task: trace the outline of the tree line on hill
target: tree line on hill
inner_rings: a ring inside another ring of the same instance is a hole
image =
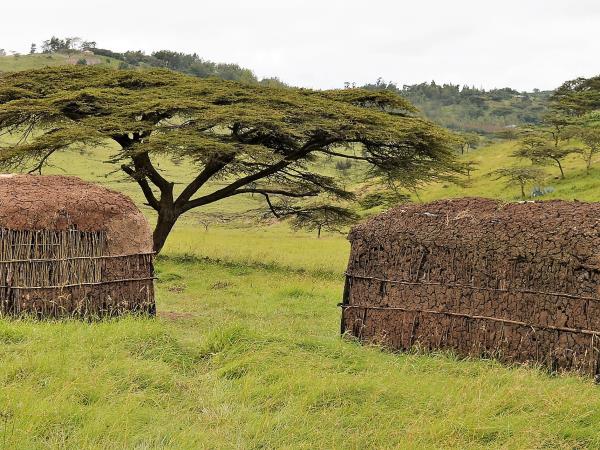
[[[116,52],[108,49],[98,48],[95,41],[83,41],[77,38],[70,38],[60,39],[53,36],[50,40],[44,41],[43,48],[45,52],[54,52],[67,51],[74,48],[91,51],[94,55],[108,57],[120,61],[120,68],[125,69],[135,67],[148,67],[165,68],[201,78],[217,77],[222,79],[248,83],[275,86],[283,86],[286,85],[276,78],[266,78],[259,80],[251,70],[234,63],[217,63],[203,59],[196,53],[188,53],[165,50],[156,51],[149,54],[139,50],[135,51]]]
[[[492,173],[498,179],[504,178],[509,185],[514,184],[519,185],[522,199],[526,197],[525,188],[529,183],[534,185],[533,196],[545,195],[544,189],[539,187],[547,175],[541,167],[551,164],[558,168],[561,180],[565,178],[564,159],[571,154],[578,154],[585,162],[586,174],[590,173],[595,158],[600,152],[600,76],[589,78],[580,78],[566,82],[553,93],[549,100],[548,112],[543,116],[541,124],[534,127],[525,127],[520,130],[517,150],[512,153],[513,157],[530,161],[531,165],[499,168]]]
[[[388,82],[380,78],[374,83],[366,84],[360,87],[371,90],[387,90],[397,93],[410,101],[429,119],[447,128],[460,131],[468,131],[486,134],[502,132],[518,126],[541,124],[543,115],[547,112],[547,102],[553,92],[535,90],[531,92],[520,92],[510,88],[493,89],[489,90],[449,83],[439,84],[434,81],[417,84],[400,86],[392,82]]]
[[[275,77],[258,78],[251,70],[234,63],[217,63],[203,59],[196,53],[188,53],[165,50],[156,51],[149,54],[139,50],[132,51],[118,52],[98,47],[96,41],[86,40],[76,37],[69,37],[61,38],[53,35],[50,39],[44,40],[39,48],[42,54],[62,53],[71,54],[78,52],[85,52],[119,61],[119,68],[123,69],[145,67],[166,68],[201,78],[208,78],[212,77],[253,84],[257,84],[274,87],[283,87],[287,85]],[[38,47],[37,43],[31,43],[29,54],[38,54]],[[0,48],[0,56],[6,56],[7,52]],[[81,59],[79,63],[85,65],[85,60]],[[15,57],[21,54],[11,52]]]

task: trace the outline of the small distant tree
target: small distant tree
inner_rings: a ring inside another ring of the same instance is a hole
[[[468,152],[472,149],[475,149],[479,145],[480,139],[479,135],[475,133],[461,133],[461,154]]]
[[[505,140],[515,140],[519,138],[519,134],[518,130],[513,127],[507,127],[495,133],[495,136],[500,139]]]
[[[93,51],[96,47],[96,41],[83,41],[81,44],[81,49],[85,51]]]
[[[541,127],[541,131],[550,135],[554,147],[558,148],[563,140],[567,139],[566,132],[573,121],[567,116],[555,111],[546,114],[543,118],[543,127]]]
[[[6,56],[6,52],[5,49],[0,48],[0,57],[2,57]]]
[[[560,170],[561,178],[564,179],[565,175],[562,162],[568,155],[574,153],[575,149],[560,147],[553,144],[555,143],[538,133],[533,133],[522,138],[520,142],[520,146],[513,154],[514,157],[525,158],[530,159],[533,164],[538,164],[542,165],[550,163],[555,163]]]
[[[589,174],[593,162],[593,158],[600,152],[600,126],[578,126],[573,128],[572,136],[579,140],[584,145],[576,150],[584,160],[586,165],[586,173]]]
[[[80,48],[81,39],[77,37],[68,37],[63,39],[53,36],[49,39],[44,41],[42,45],[42,53],[51,53],[62,52],[71,53],[76,50]]]
[[[30,52],[28,53],[32,54],[35,54],[37,50],[37,45],[34,43],[32,43],[30,48]]]
[[[65,38],[65,40],[66,45],[64,51],[68,54],[70,55],[75,52],[81,49],[81,38],[77,37],[69,37]]]
[[[209,213],[197,213],[195,216],[198,224],[202,225],[205,231],[208,232],[210,226],[218,225],[233,221],[240,217],[234,217],[233,215],[220,212],[213,212]]]
[[[467,183],[470,184],[471,182],[471,173],[479,167],[479,163],[475,161],[469,161],[464,164],[465,169],[465,173],[467,177]]]
[[[507,188],[516,185],[520,186],[521,198],[526,199],[525,188],[528,184],[537,182],[543,179],[545,173],[542,169],[534,167],[510,167],[506,168],[501,168],[491,172],[491,176],[495,176],[494,180],[505,179]]]
[[[65,41],[53,35],[50,39],[43,41],[42,46],[42,52],[45,53],[54,53],[58,51],[63,48],[64,48],[65,44]]]
[[[317,238],[320,238],[322,231],[340,232],[343,227],[349,226],[355,223],[359,220],[359,216],[355,213],[345,208],[339,206],[324,204],[317,204],[304,207],[292,207],[289,213],[293,218],[291,222],[292,228],[297,229],[317,230]]]

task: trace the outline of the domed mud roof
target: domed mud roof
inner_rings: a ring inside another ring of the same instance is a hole
[[[108,246],[107,255],[142,253],[152,252],[152,240],[151,231],[147,220],[131,200],[122,194],[92,183],[86,182],[76,177],[29,175],[20,174],[10,175],[0,175],[0,228],[16,230],[60,230],[75,229],[87,232],[106,232]]]

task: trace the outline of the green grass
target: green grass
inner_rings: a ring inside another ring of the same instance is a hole
[[[397,354],[339,338],[340,299],[349,246],[343,235],[329,234],[318,240],[313,233],[293,232],[281,223],[262,227],[242,222],[209,227],[208,232],[197,224],[197,216],[190,215],[177,226],[157,264],[157,297],[159,316],[155,319],[127,318],[99,323],[0,320],[0,448],[140,448],[308,448],[598,448],[600,444],[600,390],[588,379],[572,375],[551,376],[536,368],[510,367],[486,360],[460,360],[448,354]],[[431,186],[419,195],[423,200],[462,195],[480,195],[510,200],[518,196],[517,189],[504,189],[485,174],[497,167],[510,164],[511,142],[474,151],[466,156],[482,161],[470,188]],[[136,188],[117,174],[106,175],[111,167],[103,163],[112,152],[109,147],[84,156],[75,150],[54,157],[50,172],[75,174],[130,194],[139,205],[143,201]],[[567,180],[549,180],[556,190],[553,196],[597,200],[598,170],[584,178],[582,163],[575,157],[566,164]],[[257,199],[241,196],[213,206],[214,210],[241,211],[257,206]],[[184,166],[161,159],[161,170],[183,182],[190,173]]]
[[[518,165],[522,166],[531,165],[529,161],[511,157],[510,155],[516,148],[516,141],[505,141],[475,150],[464,156],[464,161],[475,161],[478,165],[472,173],[470,186],[463,187],[450,183],[441,183],[428,187],[419,193],[420,200],[427,201],[448,198],[470,196],[478,196],[512,201],[521,200],[519,186],[506,187],[504,180],[494,180],[490,173],[498,168]],[[544,200],[560,198],[570,200],[576,199],[582,201],[600,201],[600,158],[596,158],[595,163],[589,175],[585,174],[585,165],[582,158],[575,153],[567,157],[564,163],[565,179],[560,179],[559,169],[553,165],[542,167],[548,174],[542,185],[553,187],[555,191],[538,199]],[[526,193],[531,193],[532,186],[528,186]]]
[[[170,254],[199,257],[215,262],[243,264],[266,268],[279,267],[294,272],[329,276],[342,274],[348,261],[349,243],[344,237],[333,234],[326,234],[318,240],[314,233],[295,232],[283,225],[275,225],[266,227],[236,228],[215,227],[206,232],[198,227],[184,225],[176,228],[167,243],[165,251]]]
[[[450,355],[395,354],[340,339],[338,301],[341,294],[341,279],[291,271],[274,266],[267,268],[243,264],[218,264],[166,256],[158,262],[158,319],[128,318],[97,323],[0,321],[0,444],[5,448],[393,448],[499,448],[579,448],[600,446],[600,391],[590,381],[573,376],[551,377],[535,369],[505,367],[492,361],[460,361]]]

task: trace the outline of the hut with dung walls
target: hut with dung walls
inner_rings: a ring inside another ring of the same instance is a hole
[[[155,313],[153,282],[153,259],[151,231],[147,221],[130,199],[121,194],[74,177],[23,175],[0,175],[0,315],[34,315],[40,317],[62,317],[67,316],[90,317],[117,315],[126,312]]]
[[[461,355],[492,357],[508,362],[524,362],[543,365],[553,370],[570,369],[598,375],[600,339],[600,204],[562,201],[529,202],[504,204],[493,200],[470,198],[434,202],[429,204],[410,204],[395,208],[353,228],[349,236],[351,251],[342,306],[342,333],[348,333],[362,340],[381,344],[397,349],[449,349]]]

